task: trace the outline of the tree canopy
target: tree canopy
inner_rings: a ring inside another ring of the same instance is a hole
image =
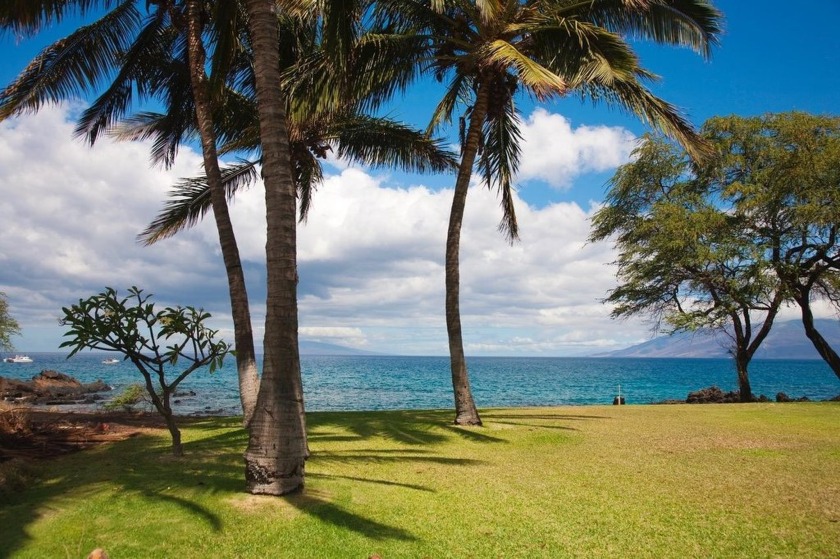
[[[646,136],[634,153],[635,161],[621,167],[613,177],[604,207],[594,215],[591,241],[613,239],[618,250],[618,286],[607,295],[615,317],[643,314],[653,318],[655,329],[670,331],[709,328],[722,330],[732,339],[731,352],[737,364],[742,400],[750,399],[747,365],[768,333],[782,304],[795,301],[802,309],[806,332],[822,355],[830,355],[830,348],[821,348],[809,304],[817,296],[827,297],[836,306],[840,249],[836,235],[840,216],[838,185],[840,122],[837,118],[792,113],[749,118],[735,116],[711,119],[703,126],[703,135],[714,151],[701,161],[691,161],[686,151],[660,137]]]

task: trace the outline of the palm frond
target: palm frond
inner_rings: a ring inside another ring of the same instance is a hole
[[[323,174],[322,167],[316,156],[309,150],[305,149],[303,150],[295,150],[296,156],[294,159],[295,175],[294,175],[299,202],[299,222],[303,223],[307,220],[309,212],[311,208],[313,195],[318,186],[323,182]]]
[[[83,16],[97,8],[107,9],[119,3],[119,0],[6,0],[0,4],[0,34],[4,31],[8,31],[19,37],[30,37],[35,35],[45,28],[73,15]]]
[[[169,168],[173,164],[179,148],[182,143],[189,140],[195,132],[194,119],[189,118],[182,120],[188,113],[170,111],[166,113],[139,112],[122,119],[119,124],[108,130],[109,136],[121,141],[142,141],[153,139],[150,157],[153,164]]]
[[[501,63],[506,67],[514,67],[522,84],[535,94],[538,99],[543,100],[553,96],[563,95],[567,89],[567,84],[560,76],[525,55],[509,42],[501,40],[495,40],[488,46],[486,58],[491,61]]]
[[[470,99],[472,91],[472,81],[471,77],[461,73],[456,73],[449,84],[443,97],[436,107],[427,130],[427,134],[432,134],[440,126],[451,121],[456,107],[459,102],[465,103]]]
[[[369,165],[397,167],[407,171],[428,172],[453,171],[457,166],[457,161],[454,155],[446,149],[443,141],[434,139],[403,124],[389,119],[357,114],[336,121],[333,125],[335,137],[337,141],[337,155]]]
[[[165,203],[164,208],[146,229],[138,237],[138,242],[147,246],[175,235],[184,229],[192,227],[202,220],[207,211],[211,209],[210,191],[206,175],[183,180],[175,185],[170,195],[170,200]],[[222,178],[228,200],[232,199],[236,192],[248,186],[257,180],[256,163],[246,161],[222,169]]]
[[[505,104],[504,109],[484,124],[484,143],[479,162],[479,166],[483,173],[485,182],[489,188],[495,188],[500,196],[503,216],[498,229],[504,233],[508,241],[512,243],[519,238],[518,225],[514,206],[513,189],[513,181],[518,168],[521,152],[520,145],[522,137],[519,128],[519,121],[514,103]]]
[[[131,36],[141,20],[133,1],[124,1],[120,6],[92,24],[80,28],[67,37],[56,42],[43,50],[23,71],[15,80],[0,93],[0,121],[16,114],[37,111],[44,103],[55,102],[83,95],[92,89],[112,71],[118,62],[120,55],[127,47],[127,38]]]
[[[718,43],[722,30],[722,13],[706,0],[649,0],[638,5],[628,7],[623,0],[612,0],[602,2],[592,3],[585,8],[582,17],[610,30],[632,38],[653,40],[658,43],[688,47],[706,58],[710,57],[712,47]]]
[[[596,85],[585,88],[585,94],[589,95],[594,101],[602,101],[621,106],[631,112],[656,129],[678,142],[694,160],[701,161],[711,155],[711,147],[695,130],[691,123],[686,119],[676,107],[654,95],[636,80],[621,80],[613,83],[607,88]]]
[[[142,96],[147,96],[162,86],[171,90],[179,88],[173,81],[180,79],[181,88],[188,76],[178,76],[169,71],[165,77],[161,77],[160,64],[171,70],[172,64],[165,64],[169,60],[173,38],[172,33],[167,33],[166,16],[164,10],[159,10],[149,17],[126,51],[120,54],[118,71],[108,87],[81,115],[74,131],[75,136],[84,137],[89,144],[93,145],[101,134],[113,126],[129,109],[135,92]]]

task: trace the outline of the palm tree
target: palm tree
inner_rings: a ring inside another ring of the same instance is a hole
[[[263,161],[262,170],[265,192],[267,231],[266,249],[267,271],[267,308],[264,342],[264,363],[256,410],[249,432],[249,442],[245,455],[247,488],[251,493],[281,495],[303,488],[306,455],[307,451],[298,341],[296,238],[296,190],[292,172],[280,68],[278,19],[275,14],[276,4],[274,0],[246,0],[247,19],[253,59]]]
[[[476,425],[482,424],[472,397],[464,352],[459,304],[460,276],[459,261],[461,228],[472,170],[478,163],[484,183],[500,192],[503,216],[500,228],[512,242],[519,236],[511,187],[519,159],[519,120],[514,98],[521,91],[543,102],[574,93],[586,98],[622,107],[680,142],[694,156],[703,156],[704,144],[675,108],[652,94],[641,82],[655,78],[643,68],[623,36],[651,39],[659,43],[688,46],[706,57],[719,32],[720,13],[704,0],[594,0],[585,2],[522,0],[387,0],[380,3],[388,22],[398,21],[424,39],[416,42],[418,59],[431,61],[428,67],[440,81],[448,79],[446,91],[433,116],[430,129],[451,121],[460,103],[467,106],[461,121],[461,156],[450,215],[446,248],[446,316],[457,424]]]
[[[244,424],[248,425],[255,406],[259,379],[257,372],[249,306],[243,271],[221,181],[212,117],[210,88],[205,70],[204,21],[210,19],[201,1],[157,0],[154,9],[144,19],[135,2],[100,2],[103,7],[116,6],[93,23],[82,27],[42,51],[12,84],[0,93],[0,118],[28,111],[36,111],[43,102],[56,101],[96,89],[98,82],[114,74],[110,84],[81,116],[75,131],[86,138],[92,144],[123,117],[133,102],[157,98],[182,111],[176,117],[185,122],[194,123],[199,132],[217,228],[228,280],[234,326],[237,364]],[[23,11],[0,13],[4,27],[20,32],[62,16],[74,6],[84,10],[93,8],[97,2],[33,2],[31,8],[43,10],[40,15]],[[172,164],[179,144],[164,144],[168,149],[157,160],[168,166]],[[226,22],[228,17],[216,18]]]
[[[249,304],[243,270],[228,208],[216,146],[216,139],[212,114],[211,92],[205,70],[206,58],[203,37],[205,13],[199,0],[188,0],[186,7],[187,24],[188,64],[197,126],[201,140],[203,159],[209,193],[228,281],[233,321],[240,397],[243,413],[243,423],[247,428],[254,414],[259,384]]]

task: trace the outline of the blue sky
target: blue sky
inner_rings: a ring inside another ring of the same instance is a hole
[[[172,171],[147,168],[148,146],[106,143],[91,150],[71,138],[72,117],[83,101],[0,123],[0,215],[5,231],[0,237],[0,285],[24,331],[15,342],[22,351],[55,350],[62,334],[55,322],[61,307],[105,287],[143,286],[164,303],[202,306],[214,314],[223,333],[229,326],[225,287],[211,223],[153,248],[137,247],[133,237],[153,217],[173,180],[193,173],[200,163],[199,155],[185,148]],[[648,339],[649,331],[643,320],[615,323],[600,301],[614,284],[612,247],[587,245],[588,220],[616,166],[626,160],[633,139],[647,130],[633,117],[572,98],[538,108],[526,99],[520,103],[526,134],[518,203],[523,242],[510,247],[496,231],[498,204],[493,195],[477,188],[470,196],[464,233],[462,307],[468,353],[494,355],[577,355],[617,348]],[[389,353],[445,354],[442,253],[452,176],[409,176],[394,172],[355,168],[333,161],[325,185],[317,192],[311,220],[300,229],[301,337]],[[714,3],[725,14],[725,31],[709,62],[689,51],[637,44],[643,64],[662,78],[653,91],[682,109],[697,126],[713,115],[748,115],[794,110],[835,114],[839,113],[840,69],[840,1],[822,0],[796,6],[776,0],[758,3],[724,0]],[[263,301],[263,218],[258,188],[235,203],[234,216],[248,274],[258,333]],[[7,85],[45,43],[63,35],[67,26],[30,40],[0,37],[0,84]],[[423,127],[440,92],[432,83],[414,88],[387,113]]]

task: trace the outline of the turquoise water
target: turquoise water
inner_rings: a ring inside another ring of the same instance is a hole
[[[651,403],[669,399],[684,399],[688,392],[713,385],[729,391],[737,388],[734,366],[730,360],[713,359],[523,358],[468,358],[473,394],[479,407],[611,404],[619,385],[628,404]],[[346,356],[302,356],[302,367],[306,409],[310,411],[451,408],[453,404],[448,357]],[[806,396],[814,400],[831,398],[840,393],[840,381],[822,361],[758,360],[751,363],[751,380],[754,393],[774,398],[778,391],[793,397]],[[114,395],[127,385],[141,381],[143,377],[127,362],[111,365],[101,364],[106,354],[80,354],[68,360],[61,353],[32,353],[32,364],[0,363],[0,375],[27,380],[44,369],[53,369],[75,377],[85,383],[100,379],[115,387]],[[176,411],[181,414],[206,413],[236,415],[239,410],[235,364],[231,356],[221,370],[211,374],[205,371],[196,371],[181,384]]]

